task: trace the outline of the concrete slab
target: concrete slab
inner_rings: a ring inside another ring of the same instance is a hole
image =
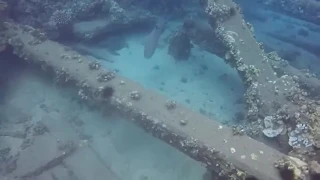
[[[57,180],[55,179],[54,179],[52,175],[50,173],[46,172],[44,173],[43,173],[35,178],[35,180]]]
[[[69,122],[68,117],[56,112],[50,112],[37,117],[37,122],[41,122],[46,127],[48,131],[42,135],[34,136],[33,142],[31,144],[25,151],[21,151],[19,156],[16,161],[17,167],[15,171],[11,175],[24,178],[33,178],[37,180],[68,180],[77,179],[75,180],[104,179],[106,177],[111,180],[119,180],[118,179],[107,166],[102,163],[102,161],[97,158],[97,153],[92,151],[89,147],[83,147],[86,143],[80,139],[77,133]],[[79,146],[81,150],[72,157],[66,159],[64,165],[64,159],[69,155],[65,155],[66,151],[70,151],[70,146],[76,148]]]
[[[35,138],[32,145],[23,151],[21,151],[18,159],[16,163],[17,163],[17,169],[12,173],[16,176],[20,177],[24,176],[28,176],[32,174],[38,170],[39,168],[43,167],[47,164],[52,160],[60,156],[63,152],[58,150],[58,145],[57,141],[53,137],[48,134],[43,134],[45,135],[35,137]]]
[[[77,133],[68,122],[68,117],[66,117],[56,112],[51,112],[53,113],[48,113],[43,119],[42,123],[49,129],[49,133],[61,144],[66,144],[64,143],[72,142],[76,144],[78,144],[80,140]]]
[[[109,168],[109,167],[104,164],[103,161],[96,156],[89,147],[83,147],[71,156],[64,160],[66,166],[72,170],[78,179],[79,180],[92,180],[90,179],[99,180],[120,180],[120,178],[115,175]]]
[[[51,176],[55,178],[54,180],[77,180],[74,178],[74,174],[70,170],[66,168],[62,165],[58,165],[60,166],[57,166],[51,169],[50,172]]]
[[[64,165],[59,165],[53,168],[48,171],[44,172],[35,178],[35,180],[76,180],[72,174],[72,173],[68,172],[70,171],[64,167],[62,166]]]
[[[123,177],[122,175],[127,173],[121,172],[126,170],[124,169],[126,168],[118,168],[120,167],[124,167],[126,164],[125,160],[113,145],[113,143],[109,138],[105,137],[94,137],[94,141],[90,143],[90,147],[99,155],[102,161],[109,166],[112,171]],[[108,152],[105,151],[108,150]]]

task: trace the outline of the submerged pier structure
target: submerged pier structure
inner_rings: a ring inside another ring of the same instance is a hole
[[[308,172],[301,172],[308,165],[304,163],[291,166],[283,158],[288,158],[286,155],[246,135],[235,135],[234,129],[223,125],[196,112],[152,90],[147,89],[130,79],[121,76],[111,70],[104,69],[97,59],[80,55],[77,51],[49,39],[41,31],[28,26],[7,22],[2,25],[7,29],[3,32],[14,53],[22,59],[42,71],[43,74],[52,76],[55,82],[75,88],[80,99],[89,104],[99,107],[103,111],[116,111],[149,133],[199,162],[203,163],[216,179],[237,180],[242,180],[250,177],[261,180],[280,180],[279,170],[274,166],[292,167],[303,176]],[[250,128],[254,129],[265,125],[265,134],[288,146],[288,140],[279,137],[287,136],[290,132],[284,133],[280,132],[273,126],[289,119],[295,121],[297,113],[301,114],[298,121],[305,123],[320,117],[318,111],[311,111],[312,104],[317,103],[302,94],[308,91],[316,94],[320,84],[317,78],[308,78],[298,70],[288,66],[282,66],[282,61],[272,62],[272,57],[266,55],[261,44],[256,41],[253,34],[253,28],[243,20],[240,8],[231,0],[199,0],[209,18],[210,31],[203,30],[202,35],[212,35],[212,39],[217,47],[207,47],[207,51],[211,52],[221,57],[229,64],[237,70],[247,88],[245,96],[247,105],[247,116]],[[84,151],[92,151],[87,148],[79,148],[71,146],[63,155],[56,156],[38,168],[31,170],[27,169],[20,172],[13,172],[15,176],[22,179],[40,175],[45,169],[56,165],[72,154],[76,154],[73,159],[81,158]],[[99,172],[103,172],[102,176],[107,176],[111,179],[120,179],[113,173],[100,169]],[[192,40],[201,43],[204,37],[186,36]],[[46,121],[50,129],[57,130],[51,121]],[[269,126],[262,122],[266,119],[271,119]],[[294,158],[289,157],[290,161],[301,162]],[[306,90],[301,90],[299,86],[306,85]],[[76,171],[81,174],[81,168],[75,167]],[[40,139],[38,143],[42,143],[49,142]],[[276,131],[276,135],[269,133]],[[294,74],[300,77],[293,78]],[[318,123],[313,124],[316,128]],[[258,134],[262,132],[255,130]],[[193,28],[191,23],[189,27]]]
[[[247,136],[234,136],[231,128],[223,126],[217,122],[189,109],[153,91],[144,88],[140,85],[127,78],[118,75],[111,71],[106,70],[101,67],[97,61],[83,57],[71,49],[53,41],[45,39],[41,33],[30,27],[22,26],[11,24],[7,24],[9,34],[13,34],[9,42],[18,56],[42,69],[45,74],[54,74],[55,81],[71,84],[78,89],[79,96],[91,104],[93,103],[108,109],[116,109],[122,114],[127,117],[149,133],[183,152],[194,159],[203,163],[216,175],[226,179],[243,179],[248,176],[252,176],[262,180],[276,180],[280,179],[277,169],[275,169],[274,164],[277,160],[281,159],[284,155],[277,151]]]

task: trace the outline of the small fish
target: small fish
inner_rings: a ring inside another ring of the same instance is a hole
[[[161,35],[165,29],[166,23],[167,25],[167,20],[163,20],[159,22],[148,36],[146,37],[144,45],[144,57],[148,59],[150,59],[153,55],[157,47],[158,43],[158,41]]]

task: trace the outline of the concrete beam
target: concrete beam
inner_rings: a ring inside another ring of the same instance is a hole
[[[288,113],[290,117],[300,108],[288,100],[287,96],[293,89],[297,89],[298,86],[291,77],[287,76],[278,77],[271,66],[261,46],[256,40],[253,33],[253,27],[244,21],[241,11],[237,5],[231,0],[201,0],[202,4],[209,18],[209,23],[215,31],[215,35],[222,43],[228,51],[224,56],[225,61],[233,67],[235,67],[247,88],[247,91],[245,95],[248,108],[247,118],[254,122],[258,119],[268,116],[274,116],[275,121],[282,121],[276,118],[276,114],[279,109],[278,107],[284,105],[288,106],[289,111]]]
[[[225,54],[229,51],[215,35],[215,30],[208,24],[191,19],[188,19],[184,21],[183,25],[178,27],[177,30],[178,33],[174,34],[174,38],[179,39],[175,42],[170,40],[170,46],[172,49],[177,48],[176,54],[172,53],[172,57],[177,57],[179,53],[185,54],[185,51],[191,50],[180,40],[185,40],[180,36],[186,36],[188,39],[208,52],[216,55],[223,59],[225,58]],[[303,72],[290,65],[286,60],[280,58],[274,51],[265,55],[268,57],[269,63],[276,74],[281,75],[288,75],[292,77],[296,76],[298,77],[297,81],[301,88],[302,88],[308,92],[313,96],[319,95],[320,83],[319,79]]]
[[[13,36],[8,41],[14,49],[14,52],[22,58],[42,69],[46,73],[50,73],[54,72],[56,81],[74,85],[79,91],[78,93],[81,98],[104,108],[113,108],[117,110],[148,132],[194,159],[203,163],[213,172],[225,179],[243,179],[245,174],[257,177],[261,180],[279,180],[278,172],[274,167],[274,162],[284,156],[284,155],[265,145],[246,136],[234,136],[231,128],[224,127],[217,122],[191,110],[180,104],[174,102],[154,91],[148,90],[132,80],[122,77],[104,69],[96,61],[81,56],[76,52],[55,42],[45,39],[45,36],[38,31],[29,27],[7,24],[8,28],[8,33]],[[112,87],[114,91],[113,95],[109,97],[110,88],[106,87]]]

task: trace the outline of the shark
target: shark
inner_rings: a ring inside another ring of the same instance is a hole
[[[153,55],[157,47],[159,39],[161,35],[164,31],[166,27],[165,27],[167,23],[168,20],[160,20],[156,25],[154,28],[147,36],[144,43],[144,56],[146,59],[150,59]]]

